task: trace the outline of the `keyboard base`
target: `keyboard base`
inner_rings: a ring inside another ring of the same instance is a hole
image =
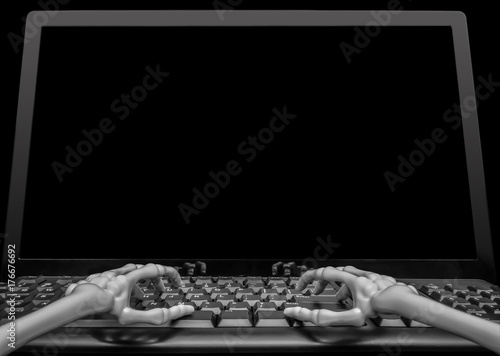
[[[101,352],[122,353],[126,352],[155,353],[172,353],[187,352],[191,353],[234,352],[332,352],[355,351],[373,351],[390,355],[405,351],[446,351],[467,352],[485,351],[485,349],[467,340],[435,328],[415,329],[381,328],[369,323],[363,327],[336,327],[252,328],[237,328],[211,329],[176,329],[161,327],[149,328],[78,328],[69,333],[63,329],[59,329],[47,335],[40,337],[21,349],[27,351],[35,349],[42,350],[48,346],[55,347],[57,335],[68,335],[67,344],[60,349],[66,353]]]
[[[396,326],[378,326],[371,320],[367,320],[363,327],[342,326],[328,327],[306,326],[282,327],[277,326],[265,327],[237,327],[195,328],[172,324],[158,325],[143,324],[121,325],[111,317],[98,317],[94,320],[79,320],[65,327],[53,331],[34,340],[18,351],[43,354],[48,350],[48,354],[75,353],[153,353],[192,353],[273,352],[357,352],[372,351],[378,354],[393,356],[406,352],[450,351],[462,353],[484,351],[488,350],[472,342],[439,329],[415,324],[410,327],[406,325]],[[406,284],[414,283],[418,286],[431,283],[442,285],[449,283],[454,284],[476,285],[485,288],[492,284],[482,280],[469,279],[453,280],[431,279],[400,279]]]

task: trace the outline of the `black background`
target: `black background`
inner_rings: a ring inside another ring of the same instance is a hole
[[[0,123],[0,233],[5,231],[5,212],[7,201],[10,170],[21,65],[22,53],[15,54],[6,36],[10,32],[21,33],[22,22],[21,18],[31,11],[40,9],[35,0],[7,1],[2,4],[2,68],[2,113]],[[401,2],[407,10],[461,10],[467,15],[474,77],[491,73],[496,81],[500,81],[500,55],[498,51],[498,21],[497,2],[489,1],[470,1],[466,2],[413,0]],[[497,248],[500,231],[500,222],[497,218],[500,204],[498,183],[500,179],[500,172],[495,170],[498,165],[498,155],[500,144],[496,123],[499,119],[500,106],[499,93],[495,93],[494,98],[481,104],[478,110],[483,152],[493,242]],[[263,2],[244,0],[237,10],[254,9],[316,9],[349,10],[386,9],[388,0],[378,1],[341,1],[329,2],[309,1],[301,3],[287,1]],[[60,8],[66,10],[93,9],[212,9],[212,1],[165,2],[161,6],[156,2],[143,0],[135,3],[120,1],[84,1],[72,0]],[[497,262],[497,277],[500,273],[500,269]],[[499,260],[498,252],[495,260]]]
[[[7,38],[9,32],[20,34],[23,23],[22,19],[29,11],[41,9],[36,1],[25,1],[19,4],[9,3],[4,9],[5,18],[2,22],[4,39],[2,43],[3,73],[3,119],[0,124],[0,140],[2,147],[0,153],[0,171],[2,182],[0,193],[0,232],[5,231],[5,212],[7,200],[15,119],[21,67],[22,51],[16,54]],[[488,2],[459,3],[455,2],[408,1],[400,1],[405,10],[457,10],[465,13],[468,20],[474,79],[481,75],[486,78],[491,72],[495,81],[500,81],[499,56],[494,49],[498,39],[498,29],[496,24],[495,12]],[[491,223],[494,243],[497,245],[499,226],[495,218],[499,212],[498,187],[494,185],[498,180],[498,173],[494,172],[498,148],[498,142],[494,128],[498,116],[499,102],[496,92],[493,98],[482,103],[479,108],[479,116]],[[340,10],[386,9],[388,1],[354,2],[336,2],[335,5],[311,1],[302,4],[286,2],[261,2],[244,0],[235,10],[256,9],[317,9]],[[74,0],[60,6],[60,10],[103,9],[213,9],[212,1],[164,4],[148,1],[121,3]]]

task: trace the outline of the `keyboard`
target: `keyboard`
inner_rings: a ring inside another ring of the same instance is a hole
[[[275,328],[316,327],[313,323],[299,321],[286,317],[283,312],[286,308],[298,306],[310,309],[326,309],[339,312],[353,308],[352,299],[340,301],[335,296],[341,284],[331,283],[321,295],[311,295],[315,284],[310,284],[302,291],[297,291],[295,287],[300,277],[230,276],[183,276],[183,285],[177,288],[171,284],[169,280],[163,280],[166,290],[162,292],[156,289],[150,280],[142,280],[137,283],[142,292],[142,296],[130,298],[130,307],[139,310],[149,310],[155,308],[168,308],[180,304],[192,305],[195,309],[194,313],[161,325],[140,324],[122,325],[112,316],[106,313],[89,316],[72,324],[73,326],[96,327],[209,328]],[[415,287],[421,295],[435,300],[447,306],[495,323],[500,323],[500,287],[481,280],[454,280],[452,284],[442,280],[427,280],[401,279],[400,281]],[[70,284],[85,278],[85,276],[25,276],[17,279],[13,290],[5,283],[0,283],[0,324],[6,323],[10,306],[6,304],[6,300],[15,297],[15,318],[20,318],[64,297],[65,291]],[[380,315],[366,322],[377,327],[423,328],[428,326],[419,322],[403,318],[397,315]]]

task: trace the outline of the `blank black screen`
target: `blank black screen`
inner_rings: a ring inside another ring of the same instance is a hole
[[[45,27],[42,32],[22,241],[22,258],[167,258],[192,259],[226,258],[287,260],[310,257],[318,245],[318,236],[339,243],[334,256],[341,258],[475,258],[475,249],[462,128],[459,114],[449,112],[459,100],[451,27],[385,27],[363,48],[356,47],[348,62],[339,44],[355,45],[355,27]]]

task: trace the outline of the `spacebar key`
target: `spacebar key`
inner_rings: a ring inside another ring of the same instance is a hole
[[[255,327],[289,327],[289,324],[285,316],[283,311],[269,311],[265,310],[263,311],[258,311],[254,315]]]
[[[243,310],[225,310],[220,314],[219,319],[218,327],[252,327],[253,322],[251,314],[247,311]]]
[[[193,313],[171,321],[169,327],[176,328],[213,328],[217,323],[217,315],[212,312],[211,310],[207,311],[202,311],[198,310],[193,312]]]

